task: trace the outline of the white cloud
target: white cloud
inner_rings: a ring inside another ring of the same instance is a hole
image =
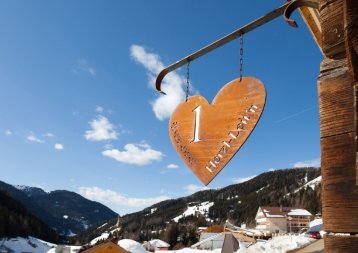
[[[42,135],[45,137],[48,137],[51,138],[56,136],[52,133],[48,132]]]
[[[270,172],[276,171],[276,169],[275,168],[271,168],[267,170]]]
[[[64,148],[63,144],[57,143],[54,145],[54,148],[57,150],[63,150]]]
[[[9,136],[13,134],[11,130],[9,129],[8,129],[4,131],[4,134]]]
[[[240,178],[233,178],[232,180],[233,182],[238,184],[241,183],[248,181],[254,178],[255,177],[257,176],[255,175],[252,176]]]
[[[187,185],[182,188],[184,189],[186,194],[192,194],[199,191],[205,190],[209,190],[210,188],[206,186],[191,184]]]
[[[89,122],[89,124],[91,128],[91,130],[87,130],[84,136],[87,140],[94,141],[100,141],[116,139],[118,138],[118,134],[115,129],[115,128],[109,121],[106,117],[102,116],[98,116],[98,117]]]
[[[129,164],[140,165],[146,165],[151,163],[154,161],[159,161],[163,158],[163,153],[159,151],[153,149],[147,144],[143,143],[139,144],[135,144],[129,143],[124,146],[124,151],[120,151],[117,149],[111,149],[103,151],[102,154],[105,156],[110,157],[120,162]]]
[[[165,78],[162,83],[162,90],[168,95],[160,95],[153,101],[151,101],[152,108],[156,116],[159,120],[163,120],[170,117],[170,116],[179,103],[185,99],[185,93],[183,88],[184,78],[175,72],[170,72]],[[132,45],[130,48],[130,54],[133,59],[137,62],[144,66],[148,71],[149,79],[149,83],[152,88],[155,89],[155,81],[156,77],[159,73],[164,67],[164,65],[161,61],[159,55],[147,52],[144,47],[137,45]]]
[[[73,66],[72,71],[73,73],[78,74],[81,72],[84,72],[89,74],[93,76],[96,76],[96,70],[94,66],[90,65],[88,61],[85,59],[79,59],[78,61],[77,59],[75,66]]]
[[[45,141],[38,138],[35,134],[31,133],[27,136],[27,140],[31,142],[35,142],[43,144],[41,143],[45,143]]]
[[[95,186],[93,187],[79,187],[79,193],[83,196],[91,200],[100,202],[105,204],[118,206],[135,207],[146,207],[162,201],[170,199],[168,196],[162,196],[146,198],[137,198],[129,197],[125,195],[108,189],[103,189]]]
[[[104,111],[104,108],[100,106],[97,106],[95,110],[96,112],[101,113]]]
[[[179,168],[179,166],[175,164],[171,164],[167,165],[167,168],[170,169],[175,169]]]
[[[320,167],[321,165],[321,159],[319,158],[315,158],[317,159],[310,160],[300,161],[293,164],[294,169],[295,168],[302,167]]]

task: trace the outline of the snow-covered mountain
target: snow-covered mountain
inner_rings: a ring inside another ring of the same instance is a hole
[[[118,217],[118,214],[114,212],[107,207],[97,202],[89,200],[76,193],[63,190],[58,190],[50,192],[47,192],[40,188],[25,186],[14,186],[1,181],[0,182],[0,188],[9,194],[13,198],[21,203],[34,215],[54,229],[60,234],[73,236],[84,231],[95,224]]]

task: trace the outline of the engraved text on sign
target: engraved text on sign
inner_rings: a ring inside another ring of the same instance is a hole
[[[256,125],[264,108],[266,96],[265,88],[259,80],[251,77],[244,77],[241,83],[238,79],[232,81],[223,87],[216,96],[210,105],[205,98],[198,96],[190,97],[187,101],[180,104],[171,116],[169,128],[170,136],[172,143],[180,156],[188,166],[199,178],[206,185],[217,175],[244,143]]]

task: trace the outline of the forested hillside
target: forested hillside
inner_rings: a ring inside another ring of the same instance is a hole
[[[57,234],[57,233],[46,224],[30,213],[21,203],[14,199],[5,191],[0,189],[0,238],[5,237],[15,237],[20,236],[24,237],[31,236],[39,238],[47,241],[56,242],[60,242],[61,238]]]
[[[139,212],[126,215],[120,218],[121,234],[123,238],[129,238],[141,241],[148,240],[154,238],[161,238],[170,243],[176,242],[178,238],[186,245],[194,241],[196,226],[208,226],[214,224],[222,224],[229,219],[231,223],[239,225],[243,223],[250,227],[255,227],[255,215],[260,205],[271,206],[289,206],[305,208],[313,214],[321,211],[321,191],[320,182],[317,183],[316,187],[302,187],[308,182],[320,176],[320,170],[316,168],[295,168],[293,169],[278,170],[264,173],[250,180],[240,184],[231,185],[222,189],[201,191],[187,197],[160,202]],[[98,228],[93,227],[75,239],[84,243],[106,231],[114,230],[117,218]],[[193,208],[198,210],[194,215],[181,216],[185,211]],[[206,201],[208,208],[203,211],[199,211],[199,208]],[[179,216],[180,216],[177,223],[173,219]]]

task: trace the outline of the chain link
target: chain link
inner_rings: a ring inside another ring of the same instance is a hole
[[[190,74],[190,61],[188,61],[186,71],[187,71],[186,76],[186,102],[187,102],[189,94],[189,88],[190,82],[189,84]]]
[[[241,34],[240,37],[240,82],[242,81],[243,71],[243,34]]]

